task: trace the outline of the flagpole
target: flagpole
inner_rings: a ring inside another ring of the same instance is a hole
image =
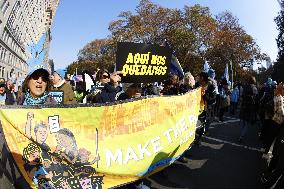
[[[75,77],[77,77],[77,67],[75,70]],[[76,88],[77,85],[76,84],[76,79],[75,82],[75,90]]]
[[[234,84],[233,78],[234,80],[233,75],[233,65],[231,60],[230,62],[231,66],[230,64],[231,68],[231,88],[233,88],[233,82]]]

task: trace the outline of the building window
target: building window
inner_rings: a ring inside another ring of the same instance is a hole
[[[0,49],[0,59],[3,60],[4,58],[4,50],[5,50],[2,46]]]
[[[7,58],[7,54],[8,56],[7,51],[7,49],[4,49],[3,58],[3,60],[6,64]]]
[[[17,15],[20,9],[20,1],[18,1],[14,9],[14,13],[17,17]]]
[[[4,0],[2,4],[1,5],[1,9],[3,12],[3,9],[5,5],[7,2],[7,0]]]
[[[3,11],[4,16],[5,15],[10,5],[9,1],[4,8]]]
[[[4,31],[2,35],[2,40],[4,41],[6,33],[6,32],[5,28]]]

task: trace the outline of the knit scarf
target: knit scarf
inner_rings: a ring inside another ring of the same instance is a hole
[[[41,105],[45,104],[46,100],[48,96],[48,92],[45,92],[43,95],[43,96],[37,98],[33,98],[29,92],[28,91],[25,95],[25,99],[23,105]]]

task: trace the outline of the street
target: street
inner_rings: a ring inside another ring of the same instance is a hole
[[[247,138],[239,145],[237,141],[240,132],[239,119],[232,117],[227,117],[223,123],[214,122],[209,129],[209,135],[204,136],[200,146],[194,146],[186,152],[185,156],[189,163],[184,163],[176,162],[161,173],[153,175],[145,181],[145,184],[153,188],[163,188],[167,189],[174,188],[203,189],[257,189],[261,188],[260,175],[266,165],[266,161],[262,158],[261,147],[258,138],[258,124],[250,127],[248,131]]]

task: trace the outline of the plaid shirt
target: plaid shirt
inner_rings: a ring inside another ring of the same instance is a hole
[[[279,124],[282,124],[284,120],[284,104],[283,100],[284,100],[282,96],[280,95],[278,95],[274,97],[274,113],[275,111],[273,118],[274,121]]]

